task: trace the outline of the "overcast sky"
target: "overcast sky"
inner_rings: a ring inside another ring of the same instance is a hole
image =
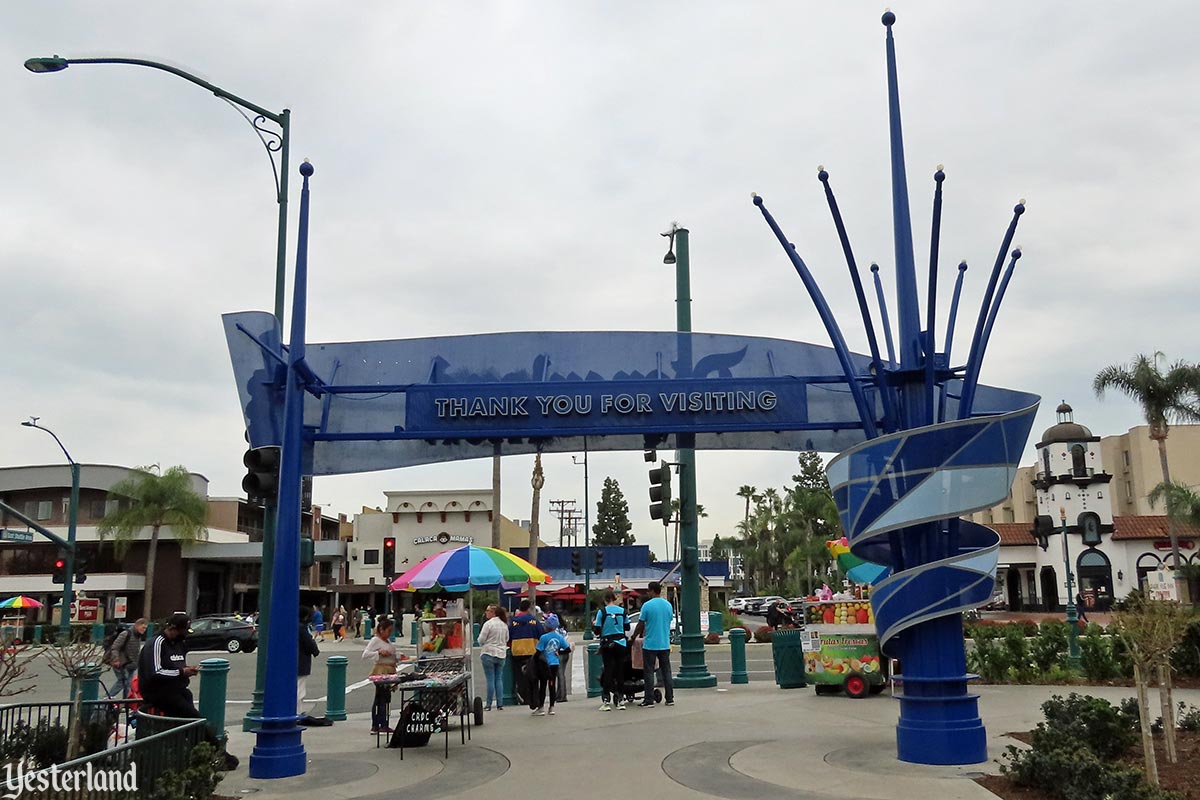
[[[82,463],[183,465],[208,477],[214,497],[240,493],[244,429],[220,321],[222,312],[272,308],[277,214],[268,157],[246,122],[224,103],[172,75],[130,66],[77,66],[59,74],[33,75],[21,67],[28,56],[134,56],[173,63],[266,108],[293,110],[293,169],[307,156],[315,166],[310,254],[309,341],[350,341],[513,330],[673,330],[675,289],[660,233],[675,219],[690,229],[694,329],[828,343],[802,285],[749,198],[758,191],[815,273],[855,350],[867,350],[838,242],[815,171],[828,168],[861,266],[879,261],[894,299],[883,5],[779,2],[650,2],[28,3],[8,6],[0,29],[3,174],[0,207],[4,388],[0,396],[0,464],[54,463],[61,457],[50,438],[17,423],[38,414]],[[1025,249],[984,364],[983,382],[1043,395],[1033,441],[1065,398],[1098,436],[1119,433],[1141,422],[1137,407],[1119,396],[1096,400],[1089,385],[1097,369],[1147,351],[1200,361],[1196,348],[1200,98],[1195,3],[931,3],[893,1],[917,264],[927,264],[933,170],[946,167],[940,297],[949,298],[958,259],[970,262],[956,341],[964,353],[989,269],[1016,200],[1028,201],[1016,240]],[[793,454],[699,453],[702,537],[730,531],[743,514],[738,486],[785,486],[796,469]],[[385,490],[490,487],[490,460],[318,479],[313,500],[341,513],[383,504]],[[629,500],[635,536],[663,555],[662,528],[647,518],[645,465],[640,452],[591,457],[592,503],[606,475],[617,477]],[[544,537],[556,542],[548,499],[583,498],[583,469],[563,455],[545,458]],[[529,518],[531,456],[504,461],[503,514]],[[288,274],[293,262],[299,183],[294,172]]]

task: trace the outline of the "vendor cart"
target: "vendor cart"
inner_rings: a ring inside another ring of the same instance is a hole
[[[818,695],[844,692],[848,697],[857,698],[882,692],[888,683],[887,660],[882,657],[868,601],[860,599],[847,600],[805,601],[804,606],[805,625],[803,646],[806,680],[813,685]]]

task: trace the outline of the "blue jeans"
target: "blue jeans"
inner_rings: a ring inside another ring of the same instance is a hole
[[[113,667],[113,671],[115,678],[115,683],[111,688],[108,695],[109,698],[115,697],[119,691],[122,699],[128,698],[130,693],[130,686],[133,675],[136,674],[137,666],[134,662],[123,667]]]
[[[491,708],[494,696],[496,708],[503,708],[503,695],[502,670],[505,659],[484,654],[481,658],[486,684],[486,707]]]

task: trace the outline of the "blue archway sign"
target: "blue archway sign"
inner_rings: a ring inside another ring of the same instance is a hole
[[[951,366],[951,342],[966,265],[961,263],[941,347],[934,335],[943,171],[936,171],[925,324],[921,323],[900,122],[892,12],[883,16],[887,49],[898,326],[893,342],[877,266],[872,268],[888,351],[882,356],[859,272],[826,170],[818,171],[849,268],[871,353],[851,353],[813,275],[758,195],[753,199],[808,291],[833,347],[746,336],[667,332],[528,332],[347,343],[305,343],[310,164],[304,164],[291,343],[285,349],[274,316],[264,311],[224,315],[225,329],[251,446],[283,446],[271,610],[275,620],[295,618],[298,604],[300,476],[344,474],[506,454],[600,450],[679,447],[676,436],[694,436],[696,448],[839,452],[826,469],[852,552],[891,568],[871,598],[883,649],[903,663],[897,743],[899,759],[930,764],[970,764],[987,760],[986,734],[966,672],[961,613],[991,599],[1000,539],[993,530],[959,518],[1002,501],[1010,487],[1040,399],[1029,393],[978,385],[982,361],[1002,299],[1022,252],[1010,247],[1024,204],[1017,204],[990,273],[965,364]],[[294,628],[273,624],[268,632],[263,720],[251,762],[252,777],[285,777],[306,769],[293,688],[297,654]]]

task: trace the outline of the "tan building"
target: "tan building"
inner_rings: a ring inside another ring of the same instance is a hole
[[[1099,438],[1099,456],[1105,470],[1111,477],[1112,515],[1121,517],[1166,514],[1163,505],[1151,506],[1147,496],[1162,479],[1157,442],[1148,437],[1148,426],[1140,424],[1125,433]],[[969,515],[972,520],[982,524],[1005,523],[1032,523],[1037,514],[1034,481],[1040,469],[1037,464],[1019,468],[1010,495],[998,506]],[[1171,426],[1166,446],[1172,480],[1193,487],[1200,487],[1200,425]]]
[[[346,581],[333,587],[339,594],[355,596],[347,600],[359,606],[384,607],[387,582],[429,557],[443,551],[467,545],[492,546],[493,495],[490,489],[473,489],[406,491],[385,492],[386,508],[366,509],[354,517],[352,537],[349,541]],[[529,531],[500,515],[500,548],[506,550],[529,547]],[[385,540],[392,540],[394,565],[391,576],[385,574]]]

